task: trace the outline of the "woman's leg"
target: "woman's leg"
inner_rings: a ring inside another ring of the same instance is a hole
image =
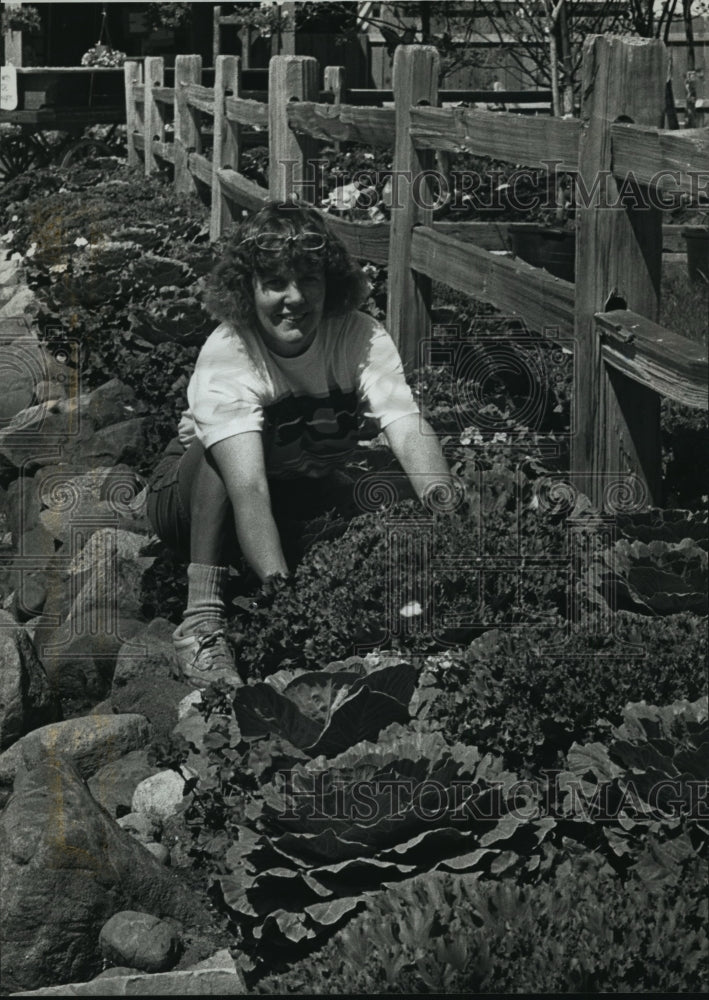
[[[225,593],[228,582],[230,557],[233,553],[233,535],[231,505],[221,475],[209,454],[198,441],[192,441],[179,464],[177,483],[181,505],[190,522],[190,555],[188,569],[188,602],[177,637],[217,631],[225,625]]]

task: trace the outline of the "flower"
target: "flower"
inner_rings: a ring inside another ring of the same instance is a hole
[[[126,59],[126,53],[98,43],[88,49],[86,53],[82,56],[81,65],[86,66],[119,67],[123,65]]]

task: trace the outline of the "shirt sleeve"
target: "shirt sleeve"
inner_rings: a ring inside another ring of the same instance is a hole
[[[237,341],[230,338],[222,338],[214,345],[207,344],[199,356],[187,392],[189,411],[194,423],[195,436],[207,448],[229,437],[250,431],[262,431],[264,424],[263,400],[254,366],[243,346]]]
[[[361,334],[352,340],[359,346],[359,356],[354,360],[359,395],[366,403],[365,416],[374,419],[381,430],[400,417],[419,414],[419,408],[405,379],[401,360],[393,340],[385,328],[369,317],[359,314]]]

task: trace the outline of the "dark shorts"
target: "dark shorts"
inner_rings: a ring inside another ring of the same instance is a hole
[[[335,471],[331,476],[318,479],[269,480],[269,485],[273,515],[277,525],[286,557],[289,561],[300,557],[301,528],[306,523],[328,511],[335,511],[346,520],[361,512],[353,499],[354,481]],[[176,437],[168,444],[149,483],[147,513],[153,530],[170,549],[186,561],[190,562],[190,517],[181,500],[178,483],[180,461],[187,451]],[[230,560],[234,566],[240,555],[234,531],[229,546],[231,554]]]
[[[160,460],[150,481],[147,502],[147,514],[154,531],[169,548],[189,561],[191,524],[189,516],[183,505],[178,488],[179,462],[187,451],[176,437],[168,445]]]

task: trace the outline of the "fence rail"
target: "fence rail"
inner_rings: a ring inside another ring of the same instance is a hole
[[[698,177],[706,176],[709,129],[669,132],[661,128],[668,57],[661,42],[594,36],[585,43],[583,101],[580,121],[469,108],[440,107],[437,51],[426,46],[402,46],[396,51],[392,108],[345,103],[344,71],[336,66],[325,69],[325,91],[319,89],[316,59],[285,55],[271,60],[267,100],[256,100],[257,92],[242,92],[239,57],[219,56],[212,87],[203,86],[198,56],[177,56],[174,87],[165,87],[163,60],[152,57],[125,66],[129,163],[152,173],[158,158],[175,164],[175,189],[187,193],[211,189],[210,236],[215,240],[242,212],[294,194],[314,201],[316,185],[310,162],[317,157],[316,141],[351,142],[393,149],[393,174],[400,183],[400,198],[393,203],[390,223],[357,223],[327,215],[328,224],[356,257],[389,267],[388,325],[407,367],[413,366],[430,331],[431,281],[438,281],[490,303],[543,334],[575,338],[575,424],[571,465],[586,492],[600,505],[608,473],[641,479],[649,502],[661,502],[659,400],[662,395],[694,407],[707,405],[707,365],[695,343],[657,325],[662,247],[678,250],[678,227],[662,227],[656,200],[639,210],[613,199],[627,178],[657,194],[671,190],[699,199]],[[508,223],[433,221],[433,152],[468,152],[531,167],[554,165],[557,170],[576,173],[586,196],[578,207],[576,284],[498,252],[508,248]],[[269,183],[266,189],[240,173],[244,129],[268,129]],[[203,153],[203,117],[212,128],[212,158]],[[172,104],[174,119],[172,142],[165,129],[167,104]],[[610,178],[610,190],[599,190],[599,177]],[[504,92],[490,92],[502,106],[508,97]],[[457,100],[479,96],[455,92]]]

